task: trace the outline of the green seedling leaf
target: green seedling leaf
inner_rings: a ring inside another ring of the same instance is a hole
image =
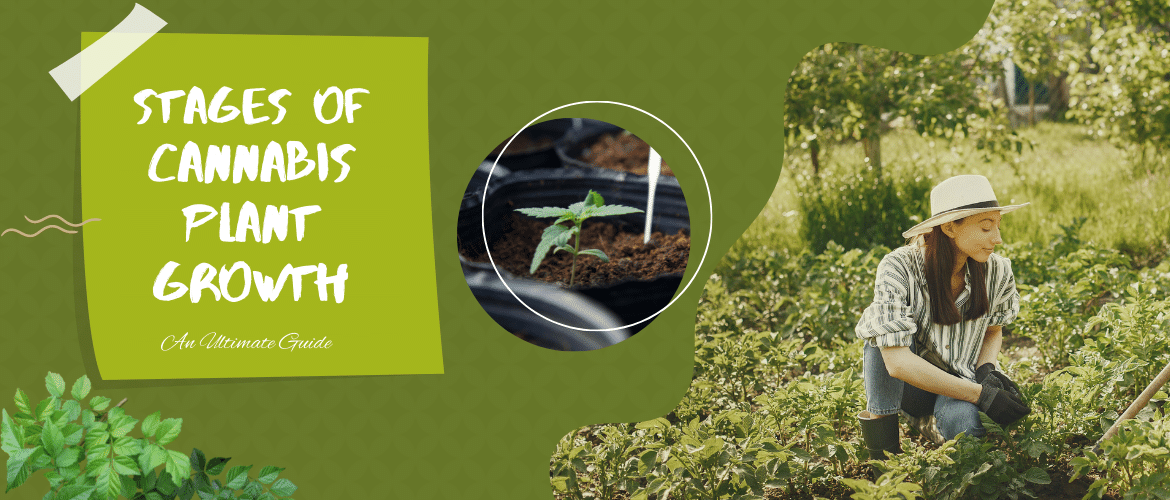
[[[45,379],[48,392],[54,397],[59,398],[64,394],[65,388],[65,382],[61,375],[51,372],[49,372]]]
[[[141,428],[142,430],[143,436],[148,438],[154,436],[157,430],[161,417],[161,411],[156,411],[143,419]]]
[[[270,488],[270,492],[275,495],[281,497],[286,497],[291,495],[295,492],[297,488],[294,483],[284,478],[282,478],[275,481]]]
[[[560,217],[565,217],[575,215],[571,211],[563,208],[551,207],[540,207],[538,208],[525,208],[515,209],[517,211],[535,218]]]
[[[91,389],[91,383],[87,376],[83,374],[74,384],[71,391],[72,396],[77,400],[82,400],[88,395]]]
[[[600,259],[604,262],[608,262],[610,260],[606,254],[600,250],[596,249],[587,249],[579,251],[579,255],[591,255],[596,257]]]
[[[225,487],[232,489],[239,489],[244,487],[248,480],[247,473],[253,466],[249,465],[247,466],[236,466],[229,470],[225,479]]]
[[[230,459],[230,457],[216,457],[209,460],[205,471],[210,475],[213,476],[220,474],[223,470],[226,464]]]
[[[590,189],[584,201],[585,205],[595,207],[600,207],[604,205],[604,198],[598,193]]]
[[[164,445],[168,444],[176,439],[181,431],[182,418],[169,418],[160,422],[155,433],[156,441],[159,445]]]
[[[582,202],[572,203],[568,208],[575,218],[580,219],[581,212],[586,208],[586,204],[583,200]]]
[[[200,472],[204,472],[207,464],[205,456],[203,452],[197,448],[193,448],[190,457],[191,469]]]
[[[273,466],[264,466],[259,473],[258,481],[263,484],[269,484],[273,483],[281,472],[286,469]]]
[[[59,427],[55,424],[51,422],[46,422],[43,427],[41,435],[41,441],[45,451],[51,457],[55,457],[61,453],[64,447],[64,437]]]
[[[558,238],[563,235],[568,239],[567,233],[569,229],[564,226],[554,224],[548,227],[544,230],[542,238],[535,251],[533,261],[530,267],[530,274],[535,273],[544,258],[553,247]]]
[[[111,402],[110,398],[102,396],[96,396],[90,399],[90,407],[95,411],[100,412],[106,410]]]
[[[643,210],[621,205],[610,205],[608,206],[600,206],[591,208],[582,214],[583,217],[599,217],[621,215],[636,213],[642,213]]]
[[[30,414],[32,413],[30,400],[27,395],[22,390],[18,388],[15,393],[14,400],[18,412],[23,413]]]

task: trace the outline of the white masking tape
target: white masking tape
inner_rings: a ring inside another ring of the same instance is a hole
[[[67,61],[49,72],[71,101],[75,99],[167,24],[166,22],[142,6],[136,3],[133,11],[111,31]]]

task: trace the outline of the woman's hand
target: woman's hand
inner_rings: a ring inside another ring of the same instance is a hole
[[[1023,396],[1018,386],[1003,373],[996,369],[994,363],[985,363],[978,367],[976,371],[975,381],[981,384],[990,377],[998,382],[999,388],[1007,390],[1018,399],[1022,400]]]
[[[987,377],[982,384],[982,390],[977,405],[989,417],[999,425],[1006,425],[1016,421],[1030,413],[1030,408],[1018,397],[1008,389],[1000,387],[999,379],[992,377]]]

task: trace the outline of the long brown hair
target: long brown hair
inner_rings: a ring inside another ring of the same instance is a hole
[[[954,267],[957,250],[951,238],[947,236],[939,225],[934,227],[931,233],[925,234],[925,275],[931,308],[931,315],[933,322],[943,325],[950,325],[980,317],[989,311],[989,302],[985,281],[987,264],[967,257],[967,266],[971,276],[971,296],[966,314],[961,316],[955,303],[956,295],[952,295],[951,278]],[[964,219],[960,219],[955,223],[960,223]]]

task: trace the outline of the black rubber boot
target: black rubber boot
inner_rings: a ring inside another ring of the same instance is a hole
[[[881,417],[870,414],[867,410],[858,414],[863,439],[872,459],[879,460],[884,460],[887,454],[902,454],[899,438],[899,427],[897,414]]]

